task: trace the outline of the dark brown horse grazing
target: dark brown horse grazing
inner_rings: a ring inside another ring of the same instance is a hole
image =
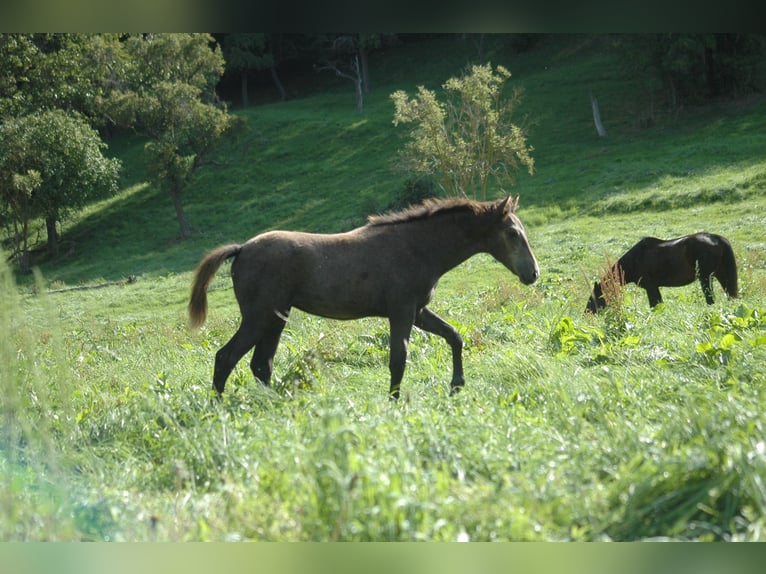
[[[518,196],[493,202],[479,202],[457,199],[444,200],[432,199],[398,213],[370,217],[367,225],[345,233],[319,234],[285,231],[266,232],[244,243],[221,246],[204,257],[196,271],[189,304],[190,321],[193,328],[204,323],[207,309],[206,289],[223,260],[235,257],[231,267],[233,286],[242,317],[238,331],[216,354],[212,385],[220,398],[229,374],[242,356],[255,347],[250,365],[255,378],[269,384],[276,349],[291,308],[334,319],[353,319],[371,316],[388,317],[390,328],[390,397],[397,398],[405,367],[408,342],[413,325],[444,338],[451,347],[453,360],[452,393],[464,385],[461,338],[455,329],[427,308],[439,278],[445,273],[475,254],[486,251],[503,264],[525,284],[532,284],[539,276],[538,264],[529,245],[523,224],[515,214],[519,202]]]
[[[624,283],[635,283],[646,290],[650,306],[654,307],[663,301],[658,287],[664,286],[673,287],[691,284],[698,276],[707,304],[714,303],[711,279],[715,276],[729,297],[737,297],[738,285],[736,261],[729,241],[723,236],[703,232],[669,240],[663,240],[652,237],[643,238],[626,252],[613,266],[611,272],[613,277]],[[597,281],[586,307],[586,312],[596,312],[605,307],[606,302],[603,296],[602,281]]]

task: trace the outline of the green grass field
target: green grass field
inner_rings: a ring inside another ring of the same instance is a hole
[[[448,397],[451,355],[443,340],[414,332],[400,402],[388,402],[388,324],[380,318],[341,323],[293,312],[278,351],[272,388],[255,382],[244,359],[233,372],[221,404],[210,404],[213,354],[235,332],[239,316],[225,266],[212,283],[208,321],[196,334],[187,329],[186,309],[192,272],[204,251],[275,228],[333,232],[363,224],[366,214],[384,210],[398,199],[408,176],[392,169],[405,132],[392,125],[391,91],[436,85],[460,72],[472,56],[471,45],[451,37],[373,65],[375,87],[361,115],[354,113],[354,95],[344,83],[301,98],[240,111],[249,127],[219,147],[214,162],[202,169],[185,198],[195,237],[179,243],[171,200],[144,182],[140,140],[116,140],[109,149],[125,161],[122,192],[66,223],[61,258],[42,262],[36,277],[17,277],[0,262],[0,391],[3,395],[0,441],[0,540],[490,541],[495,540],[766,540],[766,472],[766,196],[766,111],[762,97],[690,111],[642,129],[642,98],[601,44],[583,37],[557,37],[522,55],[494,44],[487,47],[490,60],[507,66],[526,93],[522,113],[529,115],[538,173],[517,181],[522,217],[541,268],[541,280],[527,288],[489,256],[477,256],[443,277],[431,306],[462,333],[467,384],[462,394]],[[613,261],[643,235],[676,236],[702,230],[729,236],[739,264],[740,298],[728,301],[716,283],[714,305],[706,306],[699,285],[663,290],[665,304],[651,311],[643,291],[629,285],[622,309],[593,317],[582,314],[591,284],[610,257]],[[609,138],[599,141],[592,121],[589,91],[598,96]]]

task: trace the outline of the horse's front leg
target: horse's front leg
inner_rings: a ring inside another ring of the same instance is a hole
[[[465,384],[462,361],[462,354],[463,342],[457,330],[437,315],[427,308],[423,308],[416,317],[415,324],[419,328],[431,333],[438,335],[445,339],[450,346],[452,351],[453,365],[453,374],[450,394],[454,394],[460,390]]]
[[[402,313],[401,315],[389,317],[390,329],[390,353],[389,360],[390,382],[389,399],[398,399],[400,394],[400,386],[403,376],[406,362],[408,345],[414,318],[414,314]]]

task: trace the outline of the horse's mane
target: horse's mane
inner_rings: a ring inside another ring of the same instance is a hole
[[[435,215],[460,211],[468,211],[475,214],[480,213],[484,207],[481,203],[476,201],[462,198],[430,198],[399,211],[391,212],[379,215],[372,215],[368,217],[368,223],[375,226],[399,223],[423,219],[431,217]]]

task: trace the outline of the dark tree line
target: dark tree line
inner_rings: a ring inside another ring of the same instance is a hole
[[[270,99],[285,100],[299,89],[294,85],[305,83],[306,78],[316,77],[317,73],[330,73],[351,82],[357,98],[357,111],[362,109],[364,96],[370,93],[372,82],[369,66],[369,55],[379,49],[392,46],[401,42],[402,35],[373,33],[297,34],[269,33],[233,33],[213,35],[217,42],[222,46],[226,69],[219,88],[224,98],[246,108],[252,101],[253,87],[271,93]]]
[[[715,99],[737,97],[763,89],[766,75],[766,36],[759,34],[622,34],[610,36],[609,48],[619,54],[630,72],[643,81],[647,97],[659,98],[669,109],[698,104]],[[369,56],[379,50],[406,43],[415,43],[432,38],[434,34],[378,34],[341,33],[337,34],[218,34],[215,39],[222,45],[227,68],[219,87],[225,98],[245,106],[249,103],[253,86],[270,91],[280,99],[290,97],[296,83],[301,83],[318,71],[328,72],[350,81],[349,87],[362,96],[368,94],[374,81],[369,70]],[[474,58],[477,63],[484,63],[486,48],[491,43],[502,44],[515,53],[532,49],[546,38],[546,34],[440,34],[462,40],[475,51]]]
[[[663,33],[659,34],[637,34],[615,36],[615,44],[631,72],[644,79],[649,91],[659,94],[662,103],[671,109],[698,104],[717,99],[738,97],[763,90],[764,85],[766,46],[766,36],[759,34],[681,34]]]

